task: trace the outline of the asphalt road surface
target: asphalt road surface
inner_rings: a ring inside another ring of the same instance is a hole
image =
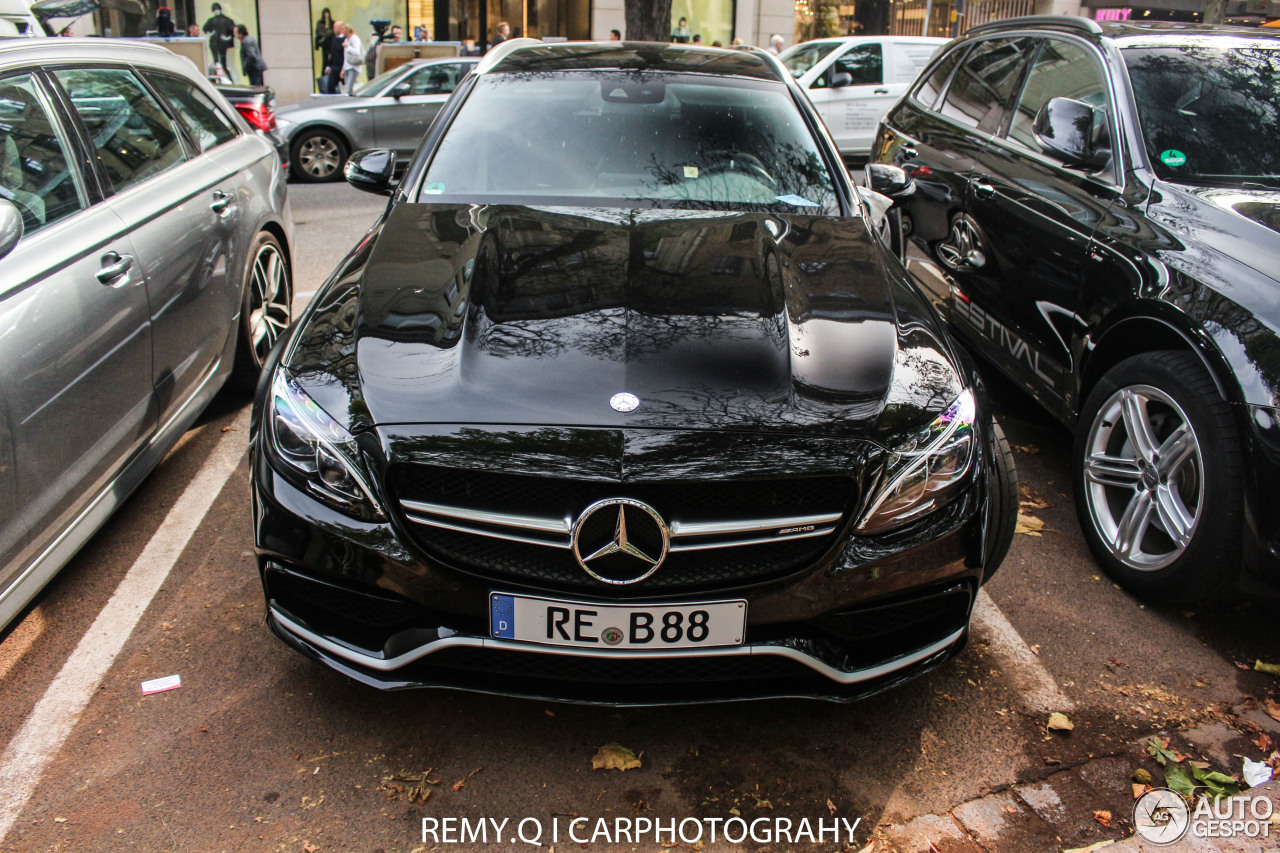
[[[617,710],[443,692],[378,693],[310,663],[268,634],[252,551],[245,446],[248,399],[225,392],[148,481],[0,639],[0,851],[386,851],[500,849],[496,844],[422,836],[423,818],[508,819],[502,850],[551,850],[551,823],[559,821],[558,850],[582,849],[564,837],[571,816],[647,818],[756,816],[861,820],[854,838],[794,849],[859,849],[876,823],[901,823],[1099,756],[1115,755],[1137,738],[1275,687],[1270,677],[1238,668],[1237,663],[1278,658],[1273,601],[1243,594],[1235,606],[1213,614],[1145,607],[1110,583],[1088,554],[1072,510],[1068,472],[1069,435],[1008,384],[994,382],[1000,418],[1012,442],[1030,513],[1045,522],[1042,536],[1020,535],[980,604],[972,643],[955,663],[886,694],[852,705],[780,701],[663,709]],[[297,237],[294,269],[299,302],[303,302],[376,217],[381,201],[341,185],[291,186]],[[592,756],[610,742],[640,753],[641,768],[593,771]],[[510,839],[525,817],[543,828],[542,848]],[[143,696],[142,681],[180,675],[181,688]],[[1068,736],[1044,731],[1052,711],[1066,712],[1076,727]],[[586,849],[659,849],[658,844],[599,843]]]

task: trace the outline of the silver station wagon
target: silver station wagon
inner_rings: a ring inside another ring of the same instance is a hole
[[[284,178],[274,151],[199,74],[190,62],[156,46],[115,43],[100,39],[16,39],[0,42],[0,626],[9,623],[161,459],[230,376],[251,387],[269,349],[290,320],[291,286],[289,255],[292,230]]]

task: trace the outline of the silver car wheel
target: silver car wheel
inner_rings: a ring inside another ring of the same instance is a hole
[[[322,135],[308,137],[299,145],[296,156],[301,170],[314,179],[322,179],[330,177],[341,165],[341,153],[337,144],[332,138]]]
[[[256,361],[260,366],[266,358],[272,347],[289,324],[291,316],[291,292],[287,267],[278,248],[274,244],[268,243],[261,246],[253,262],[249,299],[249,341]]]
[[[1113,557],[1126,566],[1144,572],[1159,571],[1178,559],[1192,541],[1204,504],[1204,468],[1199,442],[1185,412],[1169,395],[1149,385],[1133,385],[1117,390],[1099,410],[1089,430],[1083,464],[1087,503],[1093,524]]]

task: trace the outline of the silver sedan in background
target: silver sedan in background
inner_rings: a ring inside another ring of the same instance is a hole
[[[335,95],[317,95],[305,103],[282,107],[276,110],[277,125],[288,141],[289,165],[294,176],[305,183],[340,179],[347,156],[353,151],[365,148],[381,148],[395,151],[400,162],[406,162],[440,109],[462,79],[474,68],[479,58],[453,58],[417,60],[380,75],[357,90],[353,96]]]
[[[94,39],[49,38],[0,41],[0,630],[12,620],[160,461],[229,378],[249,389],[274,342],[290,321],[292,291],[289,258],[292,230],[285,179],[274,151],[186,60],[159,46]]]

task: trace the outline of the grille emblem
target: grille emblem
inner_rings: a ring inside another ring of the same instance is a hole
[[[616,411],[623,413],[628,413],[633,411],[639,406],[640,402],[639,398],[635,395],[628,392],[621,392],[610,397],[610,406]]]
[[[664,561],[669,549],[669,530],[656,511],[644,503],[628,499],[613,498],[599,501],[588,507],[575,522],[572,533],[572,551],[580,566],[591,576],[605,583],[620,585],[636,583],[652,575]]]

